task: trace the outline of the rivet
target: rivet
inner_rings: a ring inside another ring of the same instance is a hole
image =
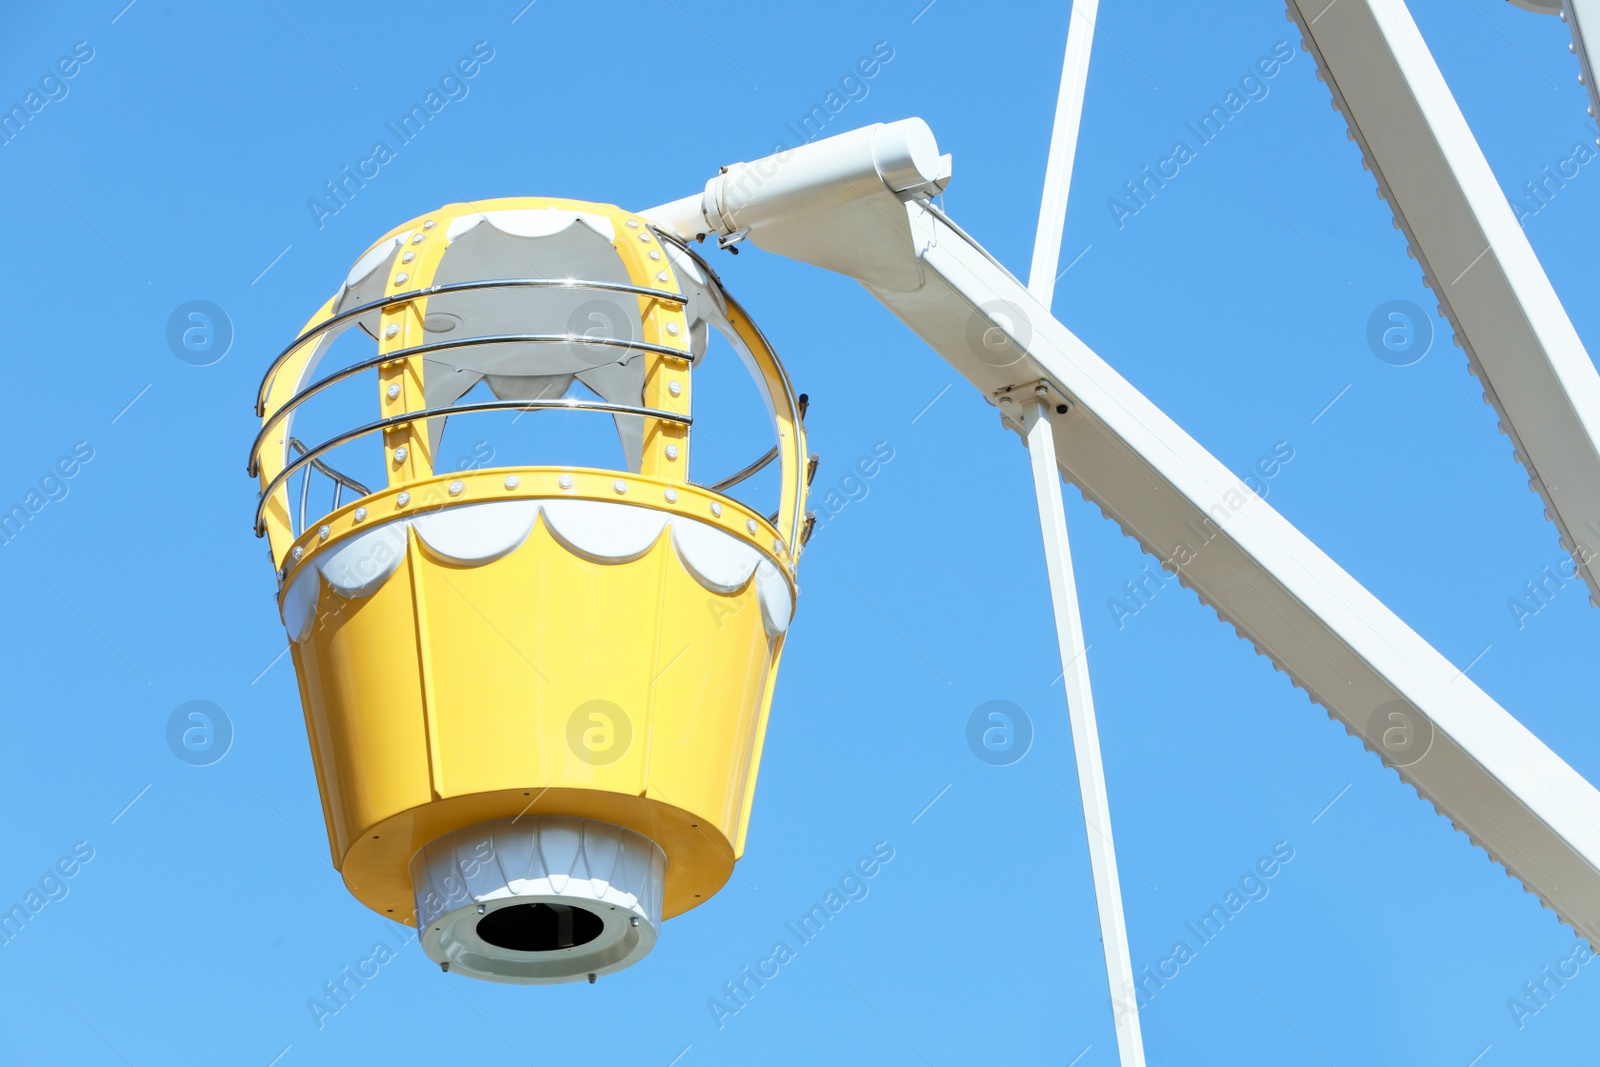
[[[563,489],[571,489],[574,483],[572,477],[567,474],[561,474],[558,479],[558,485]]]
[[[676,381],[671,381],[668,386],[668,390],[671,395],[675,397],[681,395],[682,387],[680,383]]]
[[[367,509],[364,505],[356,509],[353,516],[355,521],[358,522],[364,521],[367,515]]]
[[[665,271],[660,271],[656,277],[657,281],[664,283],[668,282],[669,278]]]
[[[487,909],[486,910],[486,905],[480,904],[477,907],[477,914],[485,914]]]
[[[292,550],[291,555],[294,560],[297,561],[302,558],[304,551],[302,547],[297,545]]]
[[[394,451],[394,458],[395,462],[404,462],[408,455],[408,449],[404,446],[399,446]]]
[[[448,487],[448,491],[452,496],[460,494],[464,489],[464,483],[460,480],[453,480]]]
[[[665,449],[665,455],[670,460],[675,460],[678,458],[679,452],[676,445],[668,444]]]
[[[637,927],[639,924],[639,918],[635,916],[636,917],[630,917],[630,927]]]
[[[413,244],[419,244],[425,239],[425,235],[421,233],[418,233],[413,236],[412,241]]]
[[[436,222],[433,220],[428,220],[424,222],[423,227],[425,230],[434,228],[436,226]]]
[[[639,240],[643,242],[648,242],[652,239],[648,232],[641,232],[638,236]]]
[[[416,258],[415,253],[411,251],[406,251],[402,257],[402,263],[408,264]]]
[[[722,508],[721,504],[717,502],[713,502],[710,506],[711,513],[715,516],[721,517],[722,512]]]
[[[675,322],[667,323],[667,332],[671,335],[676,336],[680,331],[678,326]]]
[[[318,533],[321,540],[326,540],[330,535],[331,531],[329,525],[323,525],[319,527]]]
[[[781,541],[774,539],[772,543],[773,550],[775,554],[782,555],[784,550]]]
[[[520,483],[520,478],[516,475],[508,475],[503,482],[506,489],[516,489]]]
[[[752,534],[758,532],[758,523],[753,519],[749,519],[746,524],[748,529]]]
[[[397,498],[397,504],[402,507],[408,505],[410,500],[410,493],[407,491],[402,491]]]
[[[674,489],[669,488],[664,491],[664,499],[670,503],[674,503],[678,500],[678,495]]]
[[[647,255],[651,260],[655,260],[659,261],[661,258],[660,252],[652,248]]]
[[[394,280],[394,284],[398,286],[406,283],[409,279],[409,274],[402,272],[397,274]]]
[[[613,485],[614,491],[621,495],[627,492],[627,483],[623,480],[619,479],[614,481]]]
[[[390,323],[385,330],[385,336],[389,338],[395,337],[399,331],[399,326],[395,323]]]
[[[399,397],[401,390],[399,384],[390,384],[387,389],[387,397],[392,400]]]
[[[627,227],[636,229],[640,226],[636,219],[627,219],[625,224]]]

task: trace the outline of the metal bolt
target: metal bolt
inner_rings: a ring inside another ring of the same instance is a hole
[[[402,272],[395,276],[394,283],[396,285],[401,285],[405,283],[409,280],[409,274]]]
[[[643,242],[648,242],[652,239],[648,232],[641,232],[638,236],[639,240]]]
[[[722,508],[721,504],[717,502],[713,502],[710,507],[711,513],[715,516],[720,517],[722,513]]]
[[[412,241],[413,244],[419,244],[425,239],[425,235],[421,233],[418,233],[413,236]]]
[[[680,395],[682,391],[682,387],[680,383],[676,381],[671,381],[668,386],[668,390],[671,395],[675,397]]]
[[[302,547],[297,545],[292,550],[291,555],[294,560],[297,561],[302,558],[304,551]]]
[[[680,331],[678,325],[674,322],[668,323],[666,328],[669,335],[677,336]]]
[[[652,249],[648,253],[649,259],[658,261],[662,258],[658,250]]]
[[[677,460],[679,453],[679,451],[676,445],[668,444],[665,449],[665,455],[670,460]]]
[[[639,918],[635,916],[636,917],[630,917],[630,927],[637,927],[639,924]]]
[[[482,914],[486,913],[486,905],[480,904],[477,907],[477,913]]]
[[[394,459],[397,463],[405,461],[408,455],[408,449],[404,446],[399,446],[394,451]]]
[[[410,501],[410,493],[407,491],[402,491],[397,498],[397,504],[402,507],[408,505]]]
[[[774,539],[772,543],[773,550],[775,554],[782,555],[784,551],[781,541]]]
[[[670,503],[674,503],[678,500],[678,495],[674,489],[669,488],[664,491],[664,499]]]
[[[400,386],[397,384],[390,384],[387,389],[387,395],[390,400],[395,399],[399,397],[401,390]]]
[[[614,490],[619,494],[624,494],[627,490],[627,483],[623,480],[619,479],[614,481],[613,486]]]
[[[506,477],[504,483],[506,489],[516,489],[520,483],[519,477],[513,474]]]
[[[395,337],[399,331],[399,326],[395,323],[390,323],[385,330],[385,336],[389,338]]]
[[[596,974],[590,973],[588,976],[588,981],[591,985],[596,983]]]
[[[753,519],[749,519],[746,524],[749,531],[753,534],[758,531],[758,523]]]
[[[323,525],[319,527],[318,533],[321,540],[326,540],[330,535],[331,531],[329,525]]]
[[[448,973],[449,969],[449,962],[442,962],[440,964],[442,972]]]
[[[434,228],[436,226],[436,222],[433,220],[428,220],[424,222],[423,227],[425,230]]]
[[[353,516],[355,521],[358,522],[364,521],[367,515],[367,509],[364,505],[356,509]]]
[[[411,251],[406,251],[402,257],[402,263],[408,264],[416,258],[415,253]]]
[[[625,225],[630,228],[638,228],[640,223],[635,219],[627,219]]]
[[[460,480],[453,480],[448,487],[448,491],[452,496],[460,494],[464,489],[464,483]]]
[[[574,483],[572,477],[567,474],[561,474],[558,479],[558,485],[563,489],[571,489]]]
[[[656,279],[660,282],[665,283],[669,281],[668,275],[663,271],[657,273]]]

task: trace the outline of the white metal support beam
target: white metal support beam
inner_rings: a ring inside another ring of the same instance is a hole
[[[1093,882],[1121,1067],[1144,1067],[1145,1062],[1132,957],[1128,943],[1119,876],[1081,616],[1069,546],[1048,396],[1021,396],[1016,415],[1022,419],[1031,462],[1063,674]]]
[[[1008,394],[1003,401],[1024,424],[1040,520],[1101,937],[1121,1067],[1144,1067],[1145,1063],[1132,958],[1130,953],[1082,623],[1050,419],[1057,400],[1042,382],[1029,394]],[[1098,0],[1072,0],[1068,30],[1028,289],[1041,306],[1051,306],[1086,86]]]
[[[755,246],[852,276],[987,397],[1042,379],[1069,400],[1071,410],[1051,421],[1061,473],[1292,680],[1592,945],[1600,948],[1600,793],[1061,324],[1005,268],[926,200],[949,180],[951,166],[920,119],[848,132],[777,156],[727,167],[700,193],[643,213],[683,237],[743,232]],[[1365,0],[1338,0],[1331,10],[1366,5]]]
[[[1046,308],[1051,306],[1057,270],[1086,89],[1088,68],[1098,9],[1098,0],[1074,0],[1071,6],[1067,39],[1028,286],[1035,299]]]
[[[1600,379],[1596,370],[1454,99],[1403,0],[1288,0],[1290,15],[1301,27],[1306,45],[1405,236],[1491,404],[1560,535],[1562,547],[1574,555],[1596,605],[1600,601]],[[1555,194],[1565,180],[1553,173],[1532,182],[1544,198]]]

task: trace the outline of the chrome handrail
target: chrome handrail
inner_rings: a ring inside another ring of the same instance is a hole
[[[312,466],[337,484],[349,489],[361,496],[370,495],[371,491],[361,483],[330,466],[322,463],[320,459],[312,461]],[[310,450],[300,439],[291,437],[288,443],[290,447],[295,449],[299,455],[304,455]]]
[[[561,409],[596,411],[604,413],[636,415],[691,426],[692,417],[652,408],[570,398],[553,400],[496,401],[412,411],[378,420],[331,438],[289,463],[263,488],[255,515],[255,532],[258,537],[265,535],[265,511],[270,501],[294,473],[327,452],[354,439],[395,426],[424,420],[432,417],[500,410],[540,410]]]
[[[310,486],[309,472],[313,469],[334,481],[334,494],[331,510],[337,510],[341,501],[343,488],[349,488],[361,496],[370,495],[370,491],[362,484],[323,462],[319,459],[313,459],[306,471],[306,475],[303,479],[300,501],[299,519],[296,535],[304,530]],[[290,437],[287,444],[300,455],[304,455],[310,450],[299,438]]]
[[[246,472],[251,476],[258,474],[260,450],[272,429],[303,402],[329,386],[376,367],[412,356],[482,344],[530,343],[578,343],[660,354],[693,363],[692,351],[645,342],[605,337],[586,337],[569,334],[506,334],[469,337],[429,343],[393,351],[345,367],[299,391],[269,417],[253,442]]]
[[[764,469],[779,457],[779,447],[774,445],[767,453],[743,469],[728,477],[707,487],[711,491],[721,493],[745,480]]]
[[[266,398],[277,373],[293,353],[307,341],[371,311],[418,299],[447,293],[506,288],[577,289],[620,293],[661,300],[684,306],[689,298],[683,294],[653,289],[632,284],[578,279],[526,279],[493,279],[437,285],[395,294],[342,311],[302,333],[274,359],[265,373],[258,391],[256,415],[265,415]]]

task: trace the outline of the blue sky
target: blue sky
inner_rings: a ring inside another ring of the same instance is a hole
[[[21,901],[47,877],[52,898],[0,952],[0,1062],[316,1064],[494,1057],[501,1063],[907,1063],[1116,1063],[1048,597],[1024,451],[979,396],[852,282],[755,251],[714,261],[813,400],[808,423],[824,490],[883,442],[894,455],[810,543],[741,871],[711,903],[669,923],[650,958],[600,984],[526,989],[447,978],[410,942],[321,1027],[306,1002],[383,940],[406,937],[351,899],[329,863],[312,768],[264,547],[249,532],[256,488],[243,471],[258,376],[370,242],[400,221],[459,198],[554,194],[641,208],[700,189],[719,164],[764,155],[875,46],[892,55],[827,130],[920,114],[956,159],[947,210],[1019,275],[1027,270],[1067,16],[1064,4],[818,3],[795,9],[695,0],[582,5],[560,0],[463,5],[98,1],[12,10],[0,39],[0,104],[53,96],[0,151],[6,385],[0,504],[49,501],[0,551],[5,693],[0,901]],[[1600,782],[1600,620],[1575,582],[1520,621],[1507,603],[1563,556],[1442,321],[1422,359],[1397,367],[1368,347],[1368,319],[1393,300],[1433,306],[1282,6],[1104,2],[1067,225],[1055,313],[1235,471],[1290,453],[1265,485],[1269,501],[1589,779]],[[1173,581],[1131,616],[1110,604],[1150,560],[1070,490],[1068,502],[1135,961],[1154,964],[1263,857],[1291,855],[1221,935],[1198,948],[1143,1015],[1151,1064],[1544,1065],[1591,1050],[1600,968],[1587,965],[1521,1026],[1507,1002],[1573,952],[1575,937]],[[1513,193],[1594,137],[1562,25],[1495,0],[1413,0],[1412,8],[1504,188]],[[1600,214],[1600,171],[1588,164],[1524,225],[1582,336],[1600,345],[1592,235]],[[708,1004],[880,841],[894,856],[847,909],[720,1028]],[[307,205],[481,41],[494,58],[336,214]],[[1283,41],[1290,56],[1232,123],[1133,216],[1111,203]],[[968,719],[990,700],[1021,707],[1034,736],[1022,759],[996,767],[968,749]],[[193,767],[168,748],[168,720],[190,700],[220,707],[233,736],[220,761]],[[166,336],[173,311],[197,299],[223,309],[232,347],[206,367],[177,359]]]

